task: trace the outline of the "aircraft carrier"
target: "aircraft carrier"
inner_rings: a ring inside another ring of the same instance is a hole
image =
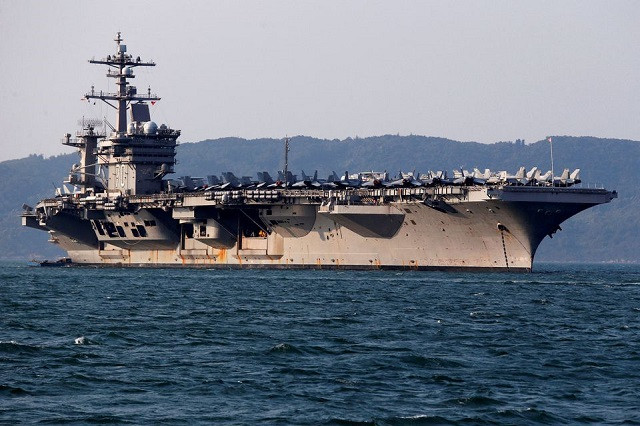
[[[372,269],[379,268],[495,270],[530,271],[537,248],[543,239],[559,230],[561,223],[582,210],[616,199],[616,191],[579,187],[579,169],[559,175],[521,168],[517,173],[456,170],[450,178],[444,172],[404,173],[392,178],[386,173],[367,172],[339,177],[334,173],[327,179],[304,175],[299,179],[288,170],[288,139],[284,145],[285,167],[274,180],[267,171],[258,173],[257,179],[236,176],[229,171],[219,176],[167,178],[174,170],[178,131],[151,121],[149,105],[161,99],[148,89],[141,94],[130,82],[135,68],[156,66],[130,54],[118,32],[116,52],[103,59],[88,62],[108,66],[107,77],[115,79],[117,92],[108,93],[91,88],[84,98],[103,101],[116,110],[115,126],[104,120],[104,131],[93,121],[85,122],[82,131],[64,136],[62,143],[77,148],[81,159],[52,198],[42,200],[34,207],[23,205],[22,225],[49,232],[49,240],[64,249],[74,264],[126,266],[173,266]]]

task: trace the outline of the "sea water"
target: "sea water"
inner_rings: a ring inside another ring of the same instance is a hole
[[[404,271],[291,271],[178,269],[44,268],[5,262],[0,265],[0,422],[91,423],[375,424],[534,423],[640,423],[640,265],[537,265],[534,273],[452,273]]]

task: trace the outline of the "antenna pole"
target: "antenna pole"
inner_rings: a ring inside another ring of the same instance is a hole
[[[553,152],[553,146],[552,137],[548,137],[548,140],[550,144],[551,170],[552,176],[551,174],[552,182],[552,186],[554,186],[554,175],[555,177],[554,171]]]
[[[284,152],[285,156],[284,173],[284,185],[286,189],[288,182],[288,154],[290,150],[289,143],[290,141],[288,137],[285,137],[285,143]]]
[[[126,45],[120,43],[125,40],[123,40],[119,31],[117,36],[114,40],[117,44],[117,52],[113,55],[108,55],[106,59],[96,60],[92,59],[88,63],[106,65],[110,67],[106,77],[115,78],[118,89],[115,93],[95,92],[93,85],[90,92],[85,95],[84,99],[99,99],[105,102],[117,110],[117,119],[115,129],[119,136],[123,137],[127,131],[127,119],[126,115],[128,103],[132,101],[156,101],[161,99],[148,91],[146,96],[137,94],[137,89],[129,85],[128,79],[136,78],[133,72],[133,68],[143,66],[155,66],[154,62],[144,62],[138,57],[134,59],[133,56],[127,53]],[[109,102],[114,101],[115,105]]]

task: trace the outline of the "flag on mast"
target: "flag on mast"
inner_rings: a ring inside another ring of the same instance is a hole
[[[552,187],[554,184],[554,171],[553,152],[553,148],[552,137],[548,137],[547,140],[550,144],[550,148],[551,166],[551,177]]]

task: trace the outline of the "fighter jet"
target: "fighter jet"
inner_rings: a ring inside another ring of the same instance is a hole
[[[499,174],[501,182],[509,185],[513,185],[518,186],[525,185],[528,181],[525,176],[526,171],[525,167],[521,167],[515,175],[510,175],[505,171],[501,171]]]
[[[194,191],[200,191],[204,190],[208,188],[208,185],[205,179],[206,178],[198,177],[191,177],[194,187]]]
[[[436,179],[432,171],[427,172],[429,173],[423,173],[418,176],[418,179],[422,182],[424,186],[432,186],[436,184]]]
[[[552,173],[550,170],[545,173],[546,174],[542,175],[540,170],[537,170],[534,176],[535,181],[536,185],[540,186],[544,186],[551,182],[551,178]]]
[[[580,169],[576,169],[570,175],[569,171],[571,170],[564,168],[562,175],[558,177],[554,177],[553,182],[554,186],[566,187],[582,182],[579,178]]]
[[[581,169],[576,169],[571,173],[570,178],[571,184],[577,184],[581,183],[581,179],[579,178],[580,170]]]
[[[490,169],[486,168],[484,172],[480,172],[476,167],[474,170],[474,179],[476,179],[478,183],[483,182],[488,185],[494,185],[500,183],[500,179],[498,175],[494,173],[492,173]]]
[[[538,172],[538,168],[537,167],[533,167],[530,171],[526,173],[526,177],[528,181],[527,184],[528,185],[532,185],[536,183],[535,181],[535,177]]]
[[[190,176],[182,176],[177,179],[179,180],[181,189],[182,189],[186,191],[191,191],[195,190],[196,185]]]
[[[484,185],[486,181],[484,179],[476,178],[475,173],[471,173],[461,167],[459,170],[454,170],[454,176],[453,183],[454,185],[465,186],[480,185]]]
[[[280,187],[284,187],[285,186],[285,182],[286,180],[287,186],[287,187],[291,187],[291,185],[297,181],[298,181],[297,176],[298,175],[293,175],[291,171],[287,171],[286,175],[287,179],[285,180],[285,176],[283,171],[278,171],[278,178],[276,182],[277,184],[278,182]]]
[[[247,188],[252,186],[255,184],[249,176],[244,176],[240,178],[236,177],[232,172],[226,172],[222,173],[222,183],[218,189],[234,189]]]
[[[390,182],[388,186],[395,187],[417,187],[422,186],[425,184],[420,180],[414,176],[420,175],[414,171],[415,172],[404,173],[400,170],[397,178],[393,181]]]
[[[271,177],[268,172],[264,171],[262,172],[257,172],[257,175],[258,181],[256,185],[256,188],[260,188],[271,187],[275,184],[275,182]]]
[[[361,186],[363,188],[367,188],[371,189],[378,188],[389,187],[390,185],[389,177],[387,172],[372,172],[364,172],[360,173],[361,181],[362,181]]]
[[[318,189],[322,187],[322,183],[318,181],[317,176],[317,169],[312,177],[305,174],[304,170],[302,170],[302,180],[296,182],[291,185],[292,188],[318,188]]]
[[[214,187],[220,185],[221,181],[220,180],[217,176],[213,175],[207,175],[205,179],[208,186],[209,187]]]
[[[328,177],[327,181],[323,187],[328,188],[336,187],[349,188],[356,188],[361,186],[361,181],[359,177],[355,179],[349,175],[347,170],[342,178],[338,177],[338,176],[334,170],[331,175]]]

